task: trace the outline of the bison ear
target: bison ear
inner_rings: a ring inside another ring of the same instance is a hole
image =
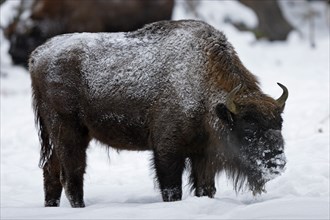
[[[216,106],[216,113],[219,118],[224,121],[230,124],[233,124],[233,118],[234,116],[226,106],[225,104],[221,103]]]

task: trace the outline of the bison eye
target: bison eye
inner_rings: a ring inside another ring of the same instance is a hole
[[[244,120],[242,124],[242,127],[245,132],[247,132],[256,131],[258,127],[256,122],[252,122]]]
[[[251,128],[248,128],[244,129],[244,131],[245,135],[250,137],[255,135],[256,134],[256,130]]]

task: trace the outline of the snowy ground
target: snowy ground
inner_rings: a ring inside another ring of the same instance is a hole
[[[221,21],[219,15],[234,12],[253,25],[256,17],[250,11],[234,2],[203,2],[200,12],[211,24],[224,31],[236,49],[244,64],[259,77],[264,91],[277,98],[282,92],[275,82],[281,82],[289,88],[290,93],[285,110],[283,134],[286,140],[287,169],[285,173],[267,184],[267,193],[254,198],[249,192],[235,193],[230,182],[224,176],[220,176],[217,182],[217,193],[214,199],[193,197],[188,191],[188,187],[184,187],[184,196],[181,202],[163,203],[153,181],[153,173],[149,169],[151,154],[147,152],[118,152],[110,150],[110,160],[104,147],[94,142],[88,150],[88,166],[85,178],[85,195],[86,209],[72,209],[63,195],[60,208],[43,208],[42,171],[38,168],[39,146],[31,105],[30,79],[25,69],[12,65],[7,53],[8,43],[1,34],[1,192],[1,219],[122,219],[126,218],[153,219],[173,218],[178,219],[323,219],[329,219],[329,71],[329,30],[318,29],[316,48],[312,49],[305,38],[301,38],[296,32],[291,34],[288,42],[280,43],[255,42],[251,34],[238,32]],[[178,5],[174,15],[176,19],[188,17]]]

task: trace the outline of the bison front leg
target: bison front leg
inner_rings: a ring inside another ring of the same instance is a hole
[[[191,157],[190,158],[191,166],[191,170],[190,181],[193,186],[195,190],[195,195],[198,197],[207,196],[211,198],[213,198],[216,192],[215,183],[215,179],[216,171],[214,165],[211,161],[210,158],[206,158],[202,155],[195,155]]]
[[[76,124],[76,122],[72,123],[68,121],[64,121],[59,128],[58,139],[55,149],[59,158],[60,163],[61,167],[61,175],[60,179],[65,191],[66,196],[70,203],[73,208],[86,207],[83,198],[83,177],[85,172],[86,164],[86,149],[89,143],[88,130]]]
[[[62,190],[62,186],[60,180],[60,170],[61,170],[59,162],[55,152],[53,152],[53,153],[43,168],[44,185],[45,201],[45,206],[48,207],[58,207],[60,204],[60,199]]]
[[[182,155],[167,151],[168,150],[160,150],[154,152],[154,163],[157,177],[163,200],[164,202],[176,201],[181,200],[182,196],[182,175],[184,168],[185,159]]]

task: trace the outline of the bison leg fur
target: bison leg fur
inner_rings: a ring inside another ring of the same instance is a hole
[[[182,175],[184,168],[185,164],[185,160],[183,156],[180,156],[180,154],[176,154],[172,152],[168,152],[154,151],[154,164],[156,171],[157,178],[162,195],[163,201],[168,202],[181,200],[182,196]]]
[[[43,168],[44,185],[45,201],[45,207],[58,207],[60,204],[60,199],[62,191],[62,186],[60,180],[60,170],[61,170],[59,162],[57,157],[55,153],[53,153]]]
[[[59,158],[60,163],[61,167],[61,175],[60,179],[65,191],[66,196],[70,203],[73,208],[85,207],[83,196],[83,177],[85,172],[86,164],[86,151],[90,138],[88,137],[88,133],[87,129],[81,126],[76,124],[76,122],[69,122],[67,119],[64,123],[64,120],[59,127],[59,131],[58,136],[60,141],[55,145],[55,149]]]
[[[209,198],[213,198],[216,192],[215,183],[215,178],[216,172],[214,168],[215,167],[209,166],[212,164],[203,157],[199,155],[195,155],[195,156],[190,157],[191,169],[190,181],[192,185],[195,190],[195,194],[197,197],[208,196]]]

